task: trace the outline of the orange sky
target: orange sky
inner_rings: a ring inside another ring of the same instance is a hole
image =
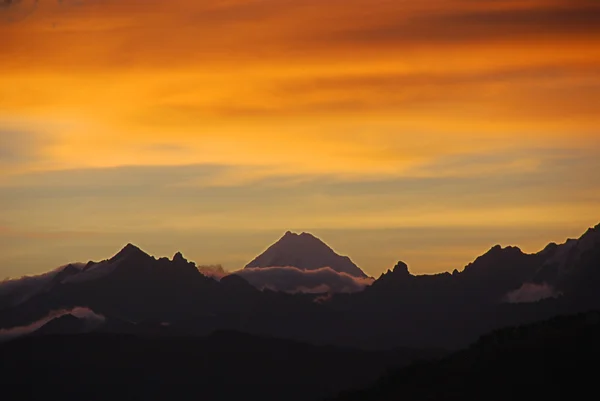
[[[218,243],[206,250],[184,241],[196,262],[220,262],[235,269],[287,229],[336,230],[367,230],[421,228],[487,231],[482,245],[464,245],[455,260],[465,264],[489,245],[512,235],[533,250],[547,240],[559,240],[600,220],[600,0],[427,0],[223,0],[24,0],[0,8],[0,223],[0,238],[5,238],[0,268],[12,275],[48,269],[36,258],[25,262],[33,247],[53,256],[43,264],[78,257],[106,257],[121,241],[146,242],[155,249],[178,249],[171,233],[184,233],[200,238],[212,230],[248,234],[237,239],[250,242],[251,232],[272,230],[267,242],[233,255],[228,245]],[[351,254],[372,275],[387,269],[406,252],[400,236],[373,256],[363,237],[339,252]],[[439,252],[426,241],[412,249],[414,270],[424,272],[460,268],[444,261],[459,248],[441,243]],[[39,245],[39,238],[65,231],[109,237],[99,249],[79,238],[77,246]],[[524,229],[532,230],[530,238],[516,235]],[[549,226],[554,234],[542,235]]]

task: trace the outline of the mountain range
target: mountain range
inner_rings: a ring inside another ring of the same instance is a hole
[[[583,312],[600,306],[600,224],[576,239],[560,244],[551,244],[536,254],[526,254],[518,248],[496,246],[459,271],[434,275],[413,275],[403,261],[377,279],[353,290],[336,293],[290,291],[284,292],[270,286],[260,286],[246,275],[256,271],[282,282],[282,271],[293,271],[296,277],[322,278],[322,273],[354,282],[369,279],[349,258],[340,256],[313,235],[286,233],[283,238],[241,270],[217,280],[202,274],[195,265],[178,253],[171,258],[154,258],[130,243],[114,256],[104,261],[69,265],[37,277],[3,283],[0,292],[0,334],[22,329],[46,319],[58,311],[86,308],[105,319],[102,324],[93,326],[93,331],[116,333],[170,333],[180,335],[206,335],[219,330],[234,330],[255,335],[272,336],[315,344],[327,344],[373,349],[385,349],[403,346],[457,348],[467,345],[484,333],[506,326],[542,320],[561,314]]]

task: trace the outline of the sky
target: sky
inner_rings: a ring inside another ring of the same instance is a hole
[[[494,244],[517,245],[529,253],[580,234],[600,222],[600,1],[594,0],[76,0],[20,0],[0,4],[0,278],[43,272],[70,261],[105,260],[131,241],[157,257],[181,251],[198,264],[222,264],[231,271],[242,267],[288,230],[312,232],[375,277],[404,259],[415,274],[461,269]]]

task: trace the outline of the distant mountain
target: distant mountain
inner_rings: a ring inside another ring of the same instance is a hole
[[[200,273],[193,263],[187,261],[179,252],[170,260],[166,258],[156,259],[133,245],[129,244],[114,256],[101,262],[89,262],[78,271],[55,280],[52,284],[18,305],[0,310],[0,330],[26,326],[44,320],[55,312],[81,307],[87,308],[106,318],[106,323],[95,331],[116,333],[194,335],[205,335],[217,330],[238,330],[250,333],[317,342],[320,335],[315,336],[318,327],[321,334],[327,326],[333,327],[341,317],[314,302],[314,296],[297,296],[269,291],[259,291],[241,277],[234,275],[224,278],[219,282]]]
[[[542,259],[541,265],[532,280],[539,283],[544,282],[549,283],[562,293],[578,297],[580,302],[585,302],[595,298],[600,303],[600,224],[595,227],[589,229],[578,239],[569,239],[562,245],[550,244],[539,254]]]
[[[372,342],[385,346],[401,343],[405,345],[457,347],[465,346],[482,334],[502,327],[533,322],[562,314],[578,313],[600,308],[600,225],[590,229],[578,239],[570,240],[560,245],[551,245],[539,253],[526,254],[518,248],[495,246],[460,271],[430,275],[412,275],[404,262],[398,262],[394,269],[383,274],[371,285],[362,292],[347,296],[337,295],[328,301],[328,306],[349,316],[351,327],[345,329],[352,331],[358,337],[369,337]]]
[[[522,252],[519,248],[513,247],[503,248],[497,245],[468,265],[460,272],[456,269],[452,274],[444,273],[433,275],[411,275],[405,262],[399,262],[393,270],[385,273],[366,291],[370,293],[401,292],[403,297],[410,293],[431,298],[447,296],[450,302],[454,301],[492,304],[503,302],[507,293],[517,289],[522,286],[524,282],[531,280],[543,261],[539,255],[529,255]]]
[[[37,294],[51,289],[55,284],[64,280],[71,275],[78,274],[83,266],[78,264],[69,264],[40,275],[34,276],[27,276],[17,279],[0,282],[0,310],[7,308],[14,307],[26,301]]]
[[[76,270],[71,269],[69,274],[57,273],[49,285],[17,306],[0,311],[0,328],[26,324],[39,319],[56,310],[66,310],[77,307],[88,307],[101,314],[133,321],[143,321],[150,319],[167,321],[184,316],[192,316],[211,313],[213,308],[209,306],[211,302],[221,302],[226,295],[215,280],[203,276],[195,267],[194,263],[188,262],[179,252],[170,260],[166,258],[155,259],[129,243],[121,251],[111,258],[100,262],[89,262],[83,268]]]
[[[329,267],[339,273],[345,273],[355,277],[364,278],[368,276],[346,256],[340,256],[322,241],[309,233],[296,234],[288,231],[283,237],[247,265],[246,268],[284,267],[289,266],[298,268],[302,270],[314,270],[325,267]]]
[[[351,270],[352,262],[338,255],[311,234],[288,234],[248,266],[288,265],[274,270],[264,268],[246,269],[217,281],[200,273],[194,263],[187,261],[179,252],[171,258],[156,258],[129,244],[114,256],[104,261],[64,267],[42,276],[8,283],[8,291],[0,291],[6,301],[0,309],[0,330],[27,326],[44,322],[57,311],[68,311],[78,307],[88,308],[107,319],[95,332],[190,336],[206,335],[219,330],[234,330],[257,335],[272,336],[318,344],[332,344],[370,349],[390,349],[400,346],[458,348],[475,341],[480,335],[500,328],[533,322],[563,314],[578,313],[600,308],[600,225],[590,229],[578,239],[569,240],[562,244],[551,244],[538,253],[528,254],[515,247],[495,246],[460,271],[431,275],[413,275],[403,261],[369,285],[352,293],[286,293],[275,291],[268,286],[255,288],[242,273],[269,273],[274,280],[281,280],[280,270],[290,269],[303,276],[316,276],[328,264],[327,273],[356,281],[366,280],[338,272]]]
[[[448,273],[416,276],[410,273],[406,264],[400,261],[395,268],[385,273],[368,288],[364,291],[368,293],[403,292],[424,292],[433,290],[437,293],[441,292],[451,292],[452,299],[465,298],[477,303],[494,304],[508,301],[506,294],[519,289],[525,284],[546,284],[556,289],[557,294],[570,297],[580,297],[584,293],[590,302],[595,297],[600,301],[600,249],[600,225],[589,229],[578,239],[568,239],[563,245],[551,244],[538,253],[526,254],[516,247],[502,247],[497,245],[465,267],[463,271],[455,270],[452,274]]]

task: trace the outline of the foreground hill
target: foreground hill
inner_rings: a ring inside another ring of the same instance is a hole
[[[29,336],[0,346],[2,377],[2,400],[60,400],[64,401],[99,400],[218,400],[311,401],[338,394],[341,390],[369,385],[389,368],[406,364],[416,358],[433,356],[415,351],[410,355],[404,350],[385,352],[369,352],[337,347],[319,347],[292,341],[252,336],[234,332],[217,332],[207,337],[147,336],[95,334],[64,336]]]
[[[2,399],[7,401],[26,400],[192,400],[203,399],[219,401],[247,400],[410,401],[430,400],[435,401],[463,400],[514,401],[586,399],[597,390],[594,375],[600,360],[600,311],[556,318],[540,323],[503,329],[484,336],[468,348],[447,356],[431,351],[362,351],[348,348],[310,345],[293,341],[221,331],[206,337],[92,334],[56,335],[49,334],[77,324],[73,317],[60,318],[41,329],[43,335],[32,335],[0,345],[0,366],[3,382]]]
[[[597,393],[597,385],[593,376],[600,361],[600,312],[591,312],[586,314],[557,318],[537,324],[504,329],[485,336],[466,350],[459,352],[441,360],[417,364],[388,374],[373,386],[362,391],[348,392],[329,401],[410,401],[423,400],[438,401],[461,400],[514,401],[587,399]]]

